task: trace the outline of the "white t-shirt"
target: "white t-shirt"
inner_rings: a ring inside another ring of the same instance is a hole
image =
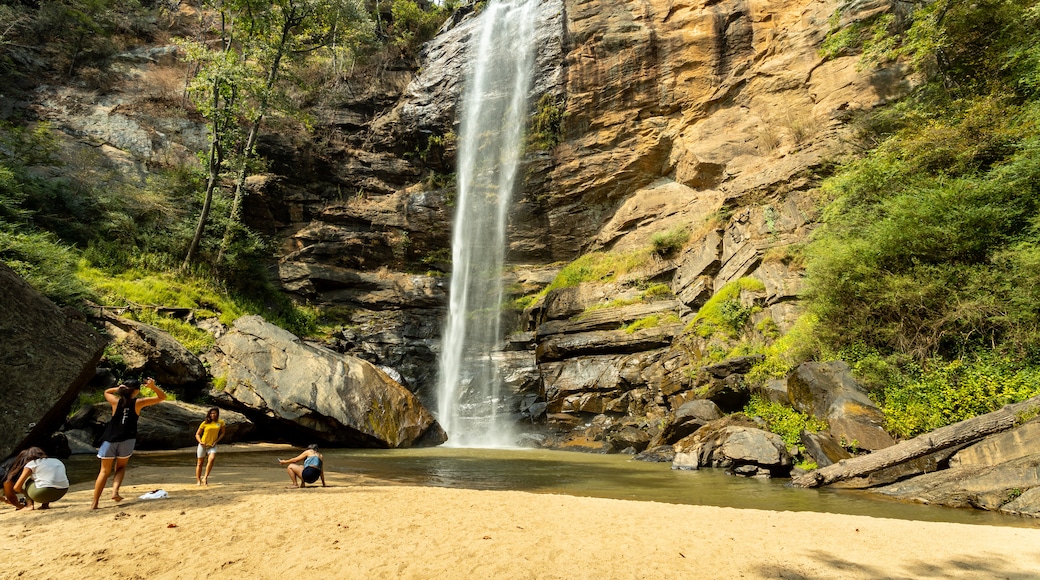
[[[59,459],[47,457],[30,461],[24,466],[32,471],[32,478],[37,488],[45,487],[50,488],[67,489],[70,485],[68,481],[64,464]]]

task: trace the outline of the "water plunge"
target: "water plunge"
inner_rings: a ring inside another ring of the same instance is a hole
[[[445,327],[438,390],[438,419],[450,438],[447,445],[457,447],[506,447],[515,445],[514,420],[493,356],[501,336],[502,270],[505,252],[507,216],[524,146],[523,140],[534,59],[534,25],[537,0],[491,0],[484,10],[469,48],[471,63],[463,94],[457,170],[458,189],[452,245],[452,274],[448,320]]]

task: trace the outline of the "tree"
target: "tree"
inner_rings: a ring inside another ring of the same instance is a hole
[[[246,181],[264,120],[282,100],[279,85],[287,67],[302,61],[319,49],[344,42],[344,38],[359,37],[369,32],[370,26],[360,0],[276,0],[272,3],[253,0],[227,0],[211,7],[221,15],[221,55],[205,54],[212,51],[197,43],[189,43],[188,58],[199,64],[199,72],[192,84],[191,94],[196,105],[210,122],[211,144],[208,160],[209,176],[203,209],[192,245],[185,259],[185,268],[195,259],[208,216],[212,195],[230,150],[237,152],[234,194],[217,261],[221,262],[234,239],[240,216]],[[237,131],[241,125],[248,128],[244,133]]]

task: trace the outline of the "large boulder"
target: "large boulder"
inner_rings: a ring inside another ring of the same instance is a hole
[[[281,430],[284,437],[303,441],[316,440],[335,445],[400,448],[423,444],[437,445],[447,440],[443,429],[412,393],[369,362],[303,342],[297,337],[257,316],[246,316],[237,320],[232,330],[218,340],[212,352],[206,355],[214,374],[224,384],[213,393],[218,400],[258,420],[263,420]]]
[[[828,422],[831,434],[848,445],[871,451],[894,445],[895,441],[883,428],[884,418],[882,413],[852,376],[850,367],[844,361],[834,361],[826,363],[804,363],[798,366],[788,378],[787,385],[790,402],[794,408]]]
[[[0,263],[0,331],[3,343],[0,353],[0,396],[4,402],[0,410],[0,457],[5,457],[26,446],[33,445],[46,446],[52,434],[60,428],[80,389],[93,377],[105,345],[105,338],[89,326],[76,311],[61,309],[34,289],[6,265]]]
[[[787,476],[791,471],[792,459],[781,436],[761,429],[747,417],[738,414],[725,417],[713,422],[675,444],[675,456],[673,460],[673,469],[698,469],[702,467],[714,467],[727,468],[732,474],[758,477]]]
[[[106,332],[114,339],[113,345],[125,364],[127,373],[151,376],[161,385],[170,386],[200,385],[208,376],[206,369],[199,358],[189,351],[168,333],[156,327],[140,322],[109,314],[102,314],[100,318],[104,321]]]
[[[715,403],[706,399],[696,399],[682,404],[675,412],[671,419],[658,436],[650,443],[650,447],[673,444],[686,437],[707,424],[722,417],[722,413]]]

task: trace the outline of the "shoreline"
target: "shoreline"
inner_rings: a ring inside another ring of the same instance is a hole
[[[48,511],[0,509],[0,553],[6,563],[0,578],[204,578],[215,574],[284,579],[287,574],[330,573],[339,578],[880,578],[1040,578],[1040,529],[906,520],[816,512],[760,510],[585,497],[518,491],[490,491],[405,485],[329,470],[326,488],[286,489],[289,479],[281,467],[216,465],[209,487],[195,486],[193,464],[176,473],[169,467],[130,464],[121,504],[112,502],[107,487],[99,510],[89,511],[92,483],[78,483]],[[170,497],[144,501],[138,496],[161,487]]]
[[[1040,576],[1040,529],[925,522],[810,512],[791,512],[682,505],[507,491],[481,491],[375,483],[343,473],[328,473],[328,488],[284,489],[289,480],[282,469],[269,467],[215,469],[210,487],[195,486],[193,480],[170,482],[168,468],[142,466],[128,473],[123,502],[115,504],[104,494],[99,511],[88,510],[92,486],[78,483],[50,511],[0,510],[5,577],[36,578],[82,577],[201,578],[217,573],[272,578],[311,571],[347,578],[763,578],[994,577],[1023,578]],[[137,497],[159,487],[170,493],[167,499],[142,500]]]

